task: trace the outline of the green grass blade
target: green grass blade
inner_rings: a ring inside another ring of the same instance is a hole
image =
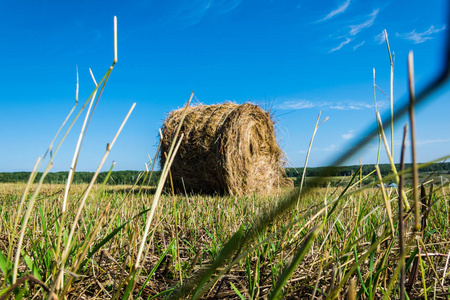
[[[279,279],[268,299],[281,299],[282,295],[281,293],[283,288],[299,264],[303,259],[307,252],[311,247],[313,242],[318,235],[322,228],[322,226],[318,226],[313,229],[304,242],[297,253],[294,257],[290,265],[284,270]]]
[[[230,282],[230,285],[235,292],[239,297],[240,299],[245,300],[247,299],[243,296],[232,282]]]
[[[139,298],[147,284],[156,271],[159,266],[166,256],[167,252],[172,248],[174,243],[175,243],[176,239],[173,239],[160,258],[151,271],[148,275],[141,288],[138,293],[137,297],[135,298]]]
[[[139,270],[134,270],[132,278],[131,277],[130,281],[129,281],[123,296],[122,299],[125,300],[129,299],[130,296],[133,288],[134,286],[136,275],[138,274]]]
[[[28,289],[29,288],[25,287],[21,289],[16,295],[14,299],[16,300],[20,300],[24,298],[24,296],[28,290]]]
[[[6,258],[0,250],[0,270],[2,271],[4,278],[7,278],[8,283],[11,284],[12,284],[12,272],[11,274],[12,266],[12,262],[11,262]]]
[[[6,289],[0,290],[0,296],[1,296],[9,290],[9,288],[4,288]]]
[[[41,276],[39,272],[39,268],[35,265],[34,261],[30,258],[31,257],[23,252],[22,253],[22,254],[24,258],[25,262],[27,266],[35,277],[42,281],[43,281]]]
[[[213,262],[213,266],[206,271],[201,278],[201,280],[197,286],[192,299],[196,299],[200,298],[202,294],[205,290],[205,287],[207,287],[206,282],[210,279],[214,272],[216,268],[224,262],[226,258],[230,256],[236,247],[236,245],[240,245],[243,235],[244,231],[244,227],[242,225],[240,228],[230,239],[223,247],[219,253],[217,259]]]
[[[87,254],[86,258],[83,262],[80,267],[81,270],[84,266],[93,255],[108,242],[119,232],[130,222],[136,218],[148,212],[151,209],[146,209],[135,216],[115,229],[98,243],[94,246],[92,250]]]
[[[362,276],[360,267],[358,266],[356,269],[357,274],[359,279],[361,283],[361,289],[359,293],[358,294],[358,299],[361,295],[363,291],[368,297],[369,293],[366,287],[366,284]],[[358,257],[356,245],[353,246],[353,247],[355,258],[355,262],[358,263]]]
[[[153,296],[150,296],[146,299],[149,300],[154,299],[168,294],[169,297],[173,291],[174,291],[176,287],[169,289],[161,292]],[[168,297],[164,298],[167,299],[167,298]]]

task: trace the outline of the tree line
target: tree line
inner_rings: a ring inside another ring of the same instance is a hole
[[[307,168],[305,177],[313,177],[323,175],[328,177],[341,176],[350,176],[359,170],[360,165],[352,166],[326,167],[315,167]],[[137,182],[138,178],[141,176],[140,181],[143,180],[142,172],[138,171],[126,170],[128,171],[113,171],[107,183],[113,185],[131,185]],[[8,183],[27,182],[31,172],[2,172],[0,175],[0,183]],[[66,183],[68,176],[68,170],[61,172],[56,172],[48,173],[44,180],[44,183]],[[450,173],[450,163],[436,163],[420,169],[420,172],[427,172]],[[89,183],[92,179],[94,172],[76,172],[74,175],[73,183],[77,184],[82,183]],[[292,168],[285,168],[286,177],[295,178],[297,182],[303,174],[303,168]],[[378,164],[383,177],[387,175],[391,172],[391,166],[388,164]],[[160,177],[160,171],[154,171],[148,185],[156,185]],[[375,165],[362,165],[362,174],[366,175],[375,170]],[[96,182],[101,183],[106,179],[108,172],[100,172]],[[43,174],[39,172],[36,177],[37,182]],[[411,164],[405,164],[405,168],[411,168]],[[398,171],[400,166],[396,165]],[[148,182],[148,176],[145,180]]]
[[[150,185],[156,185],[160,177],[160,171],[154,171],[149,181],[149,176],[144,179],[145,173],[138,171],[133,171],[129,170],[127,171],[112,171],[110,177],[107,182],[107,184],[114,185],[131,185],[137,182],[138,184],[145,180]],[[2,172],[0,175],[0,183],[12,183],[27,182],[30,176],[31,172]],[[48,173],[44,179],[44,183],[61,184],[66,183],[69,171],[64,171],[62,172],[56,172]],[[89,183],[92,179],[94,175],[94,172],[74,172],[73,184]],[[100,172],[96,180],[96,183],[102,183],[106,178],[108,172]],[[43,173],[38,171],[35,182],[39,181]]]
[[[315,167],[307,168],[305,176],[309,177],[320,176],[320,175],[327,176],[350,176],[359,170],[360,166],[358,165],[354,165],[352,166],[326,167]],[[450,163],[435,163],[420,169],[420,172],[431,172],[448,173],[450,170]],[[303,168],[296,168],[292,167],[290,168],[286,168],[285,171],[287,177],[301,177],[303,172]],[[383,176],[387,175],[391,172],[391,168],[390,164],[379,164],[380,171]],[[375,170],[375,165],[371,164],[367,165],[362,165],[362,174],[367,175]],[[405,164],[405,169],[411,168],[413,166],[410,164]],[[399,170],[400,169],[400,165],[396,163],[396,169]]]

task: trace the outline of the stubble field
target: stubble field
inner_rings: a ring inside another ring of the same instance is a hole
[[[64,185],[45,185],[40,192],[26,228],[14,228],[19,205],[26,184],[3,184],[1,188],[0,209],[3,217],[0,230],[1,268],[1,292],[5,297],[11,286],[12,255],[16,250],[18,230],[25,231],[18,271],[18,279],[33,275],[13,292],[17,295],[40,298],[48,294],[44,289],[52,289],[59,298],[82,299],[105,299],[130,297],[137,299],[197,296],[202,298],[239,299],[261,298],[310,299],[314,296],[318,299],[344,297],[349,293],[362,298],[398,298],[400,283],[404,282],[410,299],[425,297],[424,293],[445,297],[450,286],[448,277],[447,260],[450,249],[448,187],[440,185],[433,187],[430,183],[424,186],[420,232],[414,233],[414,216],[405,209],[402,223],[398,217],[398,195],[395,189],[385,191],[392,210],[392,216],[388,215],[381,189],[370,187],[359,188],[357,176],[344,188],[315,188],[306,193],[299,202],[286,208],[286,199],[299,198],[296,190],[283,190],[273,196],[233,197],[164,194],[157,207],[147,239],[145,253],[138,270],[135,266],[138,249],[142,241],[147,215],[154,197],[153,190],[129,186],[94,186],[76,227],[61,286],[55,285],[62,248],[66,247],[67,237],[86,185],[72,185],[66,217],[62,221],[60,213]],[[400,251],[399,228],[400,222],[404,227],[404,250]],[[403,255],[405,260],[405,278],[400,279],[398,274]],[[268,217],[282,206],[285,211],[268,223]],[[405,188],[406,195],[411,197],[411,191]],[[391,231],[390,219],[395,230]]]

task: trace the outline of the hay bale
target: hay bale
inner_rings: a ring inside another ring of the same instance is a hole
[[[248,103],[240,105],[231,103],[216,105],[200,105],[189,108],[180,132],[184,134],[184,138],[171,168],[175,189],[183,192],[185,187],[187,191],[210,193],[228,193],[232,195],[240,195],[256,193],[269,193],[279,186],[292,185],[292,181],[283,177],[282,165],[283,154],[276,142],[273,124],[269,114],[265,112],[258,106]],[[165,154],[169,149],[184,109],[182,108],[171,112],[162,126],[163,138],[161,145],[160,161],[162,169],[165,162]]]

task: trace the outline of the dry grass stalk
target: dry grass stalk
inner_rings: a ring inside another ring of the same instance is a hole
[[[394,238],[395,231],[393,219],[392,211],[389,198],[387,195],[384,185],[380,170],[378,165],[375,165],[375,166],[377,173],[378,178],[380,182],[380,186],[382,193],[382,197],[385,203],[387,213],[390,225],[391,231],[391,236]]]
[[[409,113],[411,128],[411,142],[412,160],[413,190],[414,209],[415,217],[415,223],[414,227],[416,231],[420,230],[419,204],[418,187],[419,183],[418,178],[418,172],[416,155],[415,138],[415,126],[414,109],[415,101],[414,78],[414,73],[413,54],[411,51],[408,56],[408,76],[410,104],[409,107]]]
[[[314,130],[313,134],[311,139],[306,157],[301,179],[300,186],[299,191],[300,189],[299,196],[299,202],[301,198],[301,194],[303,186],[305,179],[307,165],[308,163],[309,155],[311,151],[313,141],[315,136],[318,129],[321,124],[328,120],[329,117],[326,117],[319,125],[320,115],[321,117],[321,112],[319,112],[319,113]],[[297,204],[297,210],[298,208],[298,202]]]
[[[400,273],[400,286],[399,299],[402,300],[405,298],[405,266],[404,268],[406,254],[405,247],[405,228],[403,214],[403,204],[402,193],[404,185],[404,175],[402,174],[400,176],[399,186],[398,207],[399,214],[398,212],[398,217],[399,223],[398,221],[399,235],[399,244],[400,254],[399,265],[401,266]],[[404,127],[403,139],[401,151],[400,170],[402,172],[404,171],[404,160],[406,144],[407,124]]]
[[[347,293],[347,300],[356,300],[357,298],[356,283],[356,278],[352,278],[350,281]]]

